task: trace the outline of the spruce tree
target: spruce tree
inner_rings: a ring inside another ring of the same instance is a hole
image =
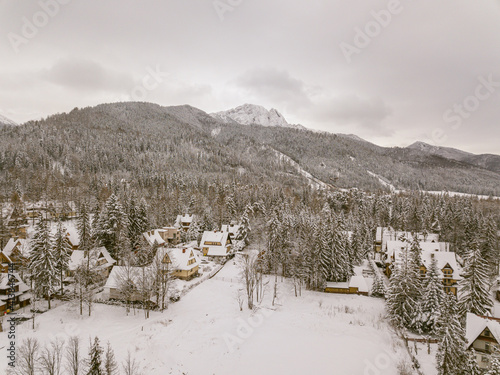
[[[433,257],[430,265],[427,271],[424,283],[424,292],[422,298],[422,316],[423,330],[426,332],[435,332],[436,324],[441,314],[441,309],[445,296],[443,289],[443,285],[439,277],[439,272],[437,264],[437,260]]]
[[[384,297],[386,293],[386,289],[384,284],[383,279],[379,272],[376,269],[374,272],[374,277],[371,294],[374,297]]]
[[[485,374],[486,375],[500,375],[500,359],[496,357],[492,357],[488,370]]]
[[[56,268],[59,275],[60,287],[60,292],[62,296],[64,292],[63,285],[64,275],[68,268],[69,261],[72,248],[67,236],[67,231],[59,220],[53,243],[53,251],[56,258],[57,262]]]
[[[88,202],[84,201],[80,204],[79,211],[79,215],[77,221],[77,225],[76,225],[80,240],[79,245],[79,250],[90,250],[92,247],[92,230]]]
[[[105,246],[114,259],[119,259],[120,251],[120,246],[124,241],[126,225],[126,215],[123,208],[116,195],[112,194],[107,200],[103,209],[100,214],[95,227],[95,231],[96,237],[100,246]]]
[[[420,293],[417,286],[420,276],[417,268],[413,263],[409,250],[402,250],[399,264],[393,262],[392,269],[392,273],[389,286],[387,293],[387,306],[389,319],[397,328],[411,328],[414,323],[417,316]]]
[[[96,335],[94,342],[91,346],[89,352],[88,366],[87,375],[104,375],[102,367],[102,358],[101,360],[102,353],[102,349],[99,344],[99,339]]]
[[[493,305],[490,294],[490,284],[489,267],[486,260],[482,256],[481,252],[477,244],[475,248],[471,249],[466,256],[463,277],[460,283],[459,296],[459,310],[463,317],[468,312],[478,315],[487,315]]]
[[[58,261],[52,250],[52,239],[46,222],[41,217],[35,228],[35,232],[31,244],[30,260],[29,267],[35,286],[36,293],[42,296],[46,296],[48,299],[48,308],[51,309],[51,296],[58,281],[57,266]]]
[[[241,218],[240,225],[240,226],[236,235],[236,240],[243,241],[244,244],[247,245],[249,244],[249,236],[251,231],[251,227],[249,219],[249,215],[251,211],[251,206],[247,206]]]
[[[465,332],[460,323],[456,299],[452,294],[448,294],[445,298],[441,316],[437,323],[440,340],[438,346],[438,350],[436,355],[438,375],[456,375],[461,374],[468,361],[466,350],[466,343]]]
[[[466,352],[466,362],[465,367],[463,373],[463,375],[479,375],[483,374],[483,372],[478,365],[474,349],[472,349]]]

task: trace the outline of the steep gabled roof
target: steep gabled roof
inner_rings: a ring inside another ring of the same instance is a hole
[[[498,320],[492,319],[485,317],[479,316],[471,313],[467,313],[466,322],[466,334],[467,344],[469,348],[487,327],[488,329],[496,340],[496,341],[500,343],[500,323]]]
[[[162,262],[167,256],[170,261],[174,270],[190,270],[200,265],[200,260],[196,252],[190,247],[185,248],[159,248],[156,255]],[[190,265],[189,260],[195,260]]]

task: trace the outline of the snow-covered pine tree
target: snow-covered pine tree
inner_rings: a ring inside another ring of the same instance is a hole
[[[412,260],[411,253],[407,250],[403,250],[400,255],[400,259],[399,264],[393,263],[392,268],[392,273],[388,290],[386,296],[386,301],[389,319],[397,328],[411,328],[415,320],[418,310],[417,305],[419,304],[420,292],[417,288],[418,286],[420,275]]]
[[[488,370],[484,375],[500,375],[500,359],[496,357],[492,357],[491,361],[489,365]]]
[[[497,225],[493,217],[486,217],[481,221],[480,236],[480,246],[483,257],[488,263],[490,268],[490,277],[495,278],[498,274],[499,253],[498,230]]]
[[[64,276],[68,268],[69,261],[72,248],[67,236],[67,231],[59,220],[57,227],[56,233],[53,240],[53,251],[57,261],[56,268],[57,272],[59,276],[60,288],[60,292],[62,296],[64,292],[63,284]]]
[[[247,245],[249,244],[249,236],[251,231],[251,227],[249,218],[249,214],[250,214],[252,210],[251,206],[248,205],[245,209],[240,221],[240,226],[236,235],[236,240],[243,241],[244,244]]]
[[[137,205],[135,198],[131,197],[127,205],[127,234],[129,238],[130,243],[133,249],[134,249],[138,246],[138,242],[142,234],[148,230],[149,224],[147,216],[147,205],[144,199],[141,199],[140,203]]]
[[[456,299],[454,295],[448,294],[445,298],[440,319],[437,324],[440,340],[436,357],[438,371],[438,375],[454,375],[461,374],[467,363],[466,343],[465,332],[460,323]]]
[[[337,281],[332,273],[332,252],[331,245],[328,239],[328,230],[326,225],[322,223],[319,227],[317,242],[317,249],[319,261],[320,278],[320,282],[321,286],[327,281]]]
[[[463,373],[465,375],[481,375],[484,373],[483,372],[480,368],[477,363],[476,357],[474,349],[470,349],[472,350],[466,352],[466,362]]]
[[[198,220],[193,220],[185,234],[185,240],[188,242],[194,241],[198,241],[198,240],[200,236],[200,227],[197,221]],[[184,233],[181,233],[181,237],[182,235]]]
[[[76,225],[80,240],[79,245],[79,250],[90,250],[92,247],[92,228],[88,203],[84,200],[79,207],[79,215],[77,219],[77,225]]]
[[[126,226],[126,215],[122,206],[117,196],[113,194],[107,200],[103,209],[100,214],[95,227],[95,234],[100,246],[105,246],[114,259],[119,259],[120,255],[119,246],[124,237]]]
[[[101,356],[103,351],[99,343],[99,338],[96,336],[93,343],[90,348],[89,352],[88,365],[88,369],[86,373],[88,375],[104,375],[102,367],[102,360]]]
[[[462,316],[469,312],[479,315],[487,315],[493,306],[490,294],[490,283],[489,266],[486,261],[482,256],[479,246],[476,245],[467,254],[465,261],[464,273],[462,274],[463,278],[460,283],[459,294],[459,310]]]
[[[35,293],[43,297],[48,297],[48,308],[51,309],[51,296],[58,282],[57,265],[58,262],[52,250],[52,240],[46,221],[41,218],[40,219],[35,228],[35,232],[31,244],[30,260],[29,267],[34,285]]]
[[[445,296],[442,283],[439,278],[437,260],[433,257],[424,281],[424,291],[421,304],[423,328],[424,332],[430,332],[435,333],[436,324],[441,314],[441,310]]]
[[[386,291],[385,285],[382,276],[377,268],[376,263],[372,260],[370,260],[369,264],[374,276],[372,287],[371,294],[374,297],[385,297]]]

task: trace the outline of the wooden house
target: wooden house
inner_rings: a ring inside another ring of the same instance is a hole
[[[460,272],[461,270],[456,260],[456,253],[447,251],[448,247],[448,243],[420,243],[422,263],[420,269],[420,275],[424,279],[433,259],[437,261],[438,275],[443,284],[443,288],[446,293],[452,293],[457,296],[458,283],[461,279]],[[391,275],[391,265],[400,266],[403,253],[410,251],[411,243],[400,241],[389,241],[387,245],[386,274],[389,278]]]
[[[231,224],[227,225],[222,225],[221,227],[221,231],[224,232],[228,232],[232,239],[235,239],[241,226],[236,224]]]
[[[466,329],[467,349],[474,349],[477,363],[481,369],[487,369],[491,360],[492,354],[497,354],[500,349],[500,319],[496,318],[475,315],[471,313],[467,313],[466,322]]]
[[[178,215],[174,224],[174,227],[185,232],[187,232],[194,219],[194,215],[186,214],[184,215]]]
[[[27,257],[29,242],[25,239],[17,237],[13,237],[15,238],[10,238],[8,242],[0,254],[0,259],[2,267],[2,272],[7,272],[8,263],[14,263],[15,267],[19,266],[27,261]]]
[[[151,246],[156,245],[162,246],[167,245],[171,245],[176,246],[180,241],[180,229],[175,227],[164,227],[160,229],[154,229],[147,232],[143,233],[143,236],[146,240]]]
[[[192,248],[189,247],[185,248],[159,248],[156,255],[160,263],[164,265],[165,269],[171,272],[172,276],[184,280],[189,280],[198,275],[200,260],[196,251]]]
[[[89,251],[80,250],[75,250],[72,252],[66,273],[66,277],[65,281],[69,282],[73,281],[75,272],[78,267],[86,264],[86,262],[90,262],[90,269],[95,272],[98,277],[103,280],[107,278],[116,262],[111,256],[105,247],[101,247],[90,250],[90,259],[89,257]]]
[[[139,286],[140,280],[144,270],[143,267],[115,266],[111,271],[104,287],[104,295],[110,299],[121,300],[125,299],[121,291],[126,283],[130,291],[129,299],[133,302],[142,300],[142,296],[140,295],[138,286]]]
[[[0,312],[8,312],[17,310],[31,303],[31,297],[30,289],[22,280],[18,273],[14,273],[10,274],[0,274]],[[14,298],[9,297],[13,293]],[[13,280],[9,281],[9,276]]]
[[[328,282],[324,290],[326,293],[345,294],[350,294],[363,295],[368,296],[369,292],[369,288],[363,276],[354,276],[347,282]]]
[[[213,231],[205,231],[200,242],[200,247],[204,256],[213,257],[228,257],[231,253],[232,242],[230,237],[229,232]]]
[[[431,233],[415,233],[404,231],[397,231],[390,227],[378,227],[376,231],[375,240],[375,244],[374,249],[377,254],[384,251],[388,242],[391,241],[398,241],[413,242],[415,235],[420,243],[427,242],[433,243],[435,242],[439,242],[439,234]]]

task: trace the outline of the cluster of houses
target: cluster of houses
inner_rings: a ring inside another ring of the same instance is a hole
[[[450,251],[450,247],[449,243],[443,242],[439,242],[439,235],[432,233],[414,233],[402,231],[397,231],[389,227],[378,227],[376,233],[373,254],[373,259],[382,267],[387,278],[391,277],[393,266],[398,267],[401,263],[403,255],[409,251],[415,239],[417,239],[421,250],[421,257],[420,274],[423,279],[425,277],[433,260],[436,260],[439,277],[443,284],[443,290],[447,293],[452,293],[457,296],[457,287],[461,277],[460,275],[461,269],[457,262],[455,253]],[[341,294],[349,294],[368,295],[370,291],[370,281],[373,277],[371,270],[367,267],[362,274],[358,274],[352,277],[349,281],[342,283],[328,282],[325,288],[325,292]]]
[[[190,280],[198,275],[202,258],[214,260],[224,260],[233,255],[233,241],[239,229],[238,225],[223,225],[220,231],[204,231],[199,245],[181,246],[181,232],[187,232],[194,219],[193,214],[178,215],[173,226],[153,229],[143,233],[144,239],[152,246],[156,247],[155,263],[160,265],[175,278],[183,280]],[[68,226],[66,237],[71,248],[69,263],[64,280],[66,285],[75,282],[75,273],[80,266],[89,265],[95,273],[99,281],[106,284],[104,290],[110,298],[117,298],[117,281],[124,268],[123,264],[119,266],[105,247],[98,247],[88,251],[79,249],[79,236],[75,227]],[[8,312],[10,307],[16,310],[29,304],[31,299],[30,288],[22,281],[22,275],[16,272],[14,276],[16,280],[14,304],[9,303],[8,280],[9,265],[13,264],[16,270],[27,263],[29,254],[29,241],[24,230],[23,235],[11,237],[0,253],[0,312]],[[27,220],[31,217],[39,217],[40,210],[45,210],[45,214],[52,212],[64,212],[65,217],[70,217],[73,213],[71,205],[66,205],[67,210],[63,210],[63,206],[53,206],[53,211],[46,208],[50,206],[33,204],[28,206],[21,216],[27,228]],[[136,269],[133,273],[138,275],[142,272],[142,267],[131,267]]]
[[[461,279],[461,269],[457,261],[456,253],[450,251],[450,244],[445,242],[439,242],[439,234],[429,233],[416,233],[396,231],[391,228],[377,228],[375,243],[375,257],[384,264],[386,276],[390,278],[393,266],[398,267],[401,263],[403,257],[410,249],[415,239],[417,240],[421,251],[421,257],[420,274],[422,278],[425,277],[433,260],[435,260],[437,265],[439,277],[443,284],[443,288],[446,293],[451,293],[457,296],[457,291],[458,283]]]
[[[142,275],[153,267],[160,268],[160,272],[169,272],[175,278],[186,281],[198,276],[202,257],[206,259],[223,261],[232,256],[234,252],[233,243],[240,227],[234,224],[221,226],[221,230],[203,231],[200,243],[185,245],[181,244],[181,232],[187,232],[195,219],[193,215],[178,215],[173,226],[152,229],[142,234],[144,238],[151,246],[156,247],[156,254],[151,264],[143,267],[114,266],[104,286],[104,295],[110,299],[120,299],[120,285],[123,280],[123,275],[127,274],[127,280],[137,286],[139,283]],[[132,300],[140,298],[139,294],[131,296]]]

